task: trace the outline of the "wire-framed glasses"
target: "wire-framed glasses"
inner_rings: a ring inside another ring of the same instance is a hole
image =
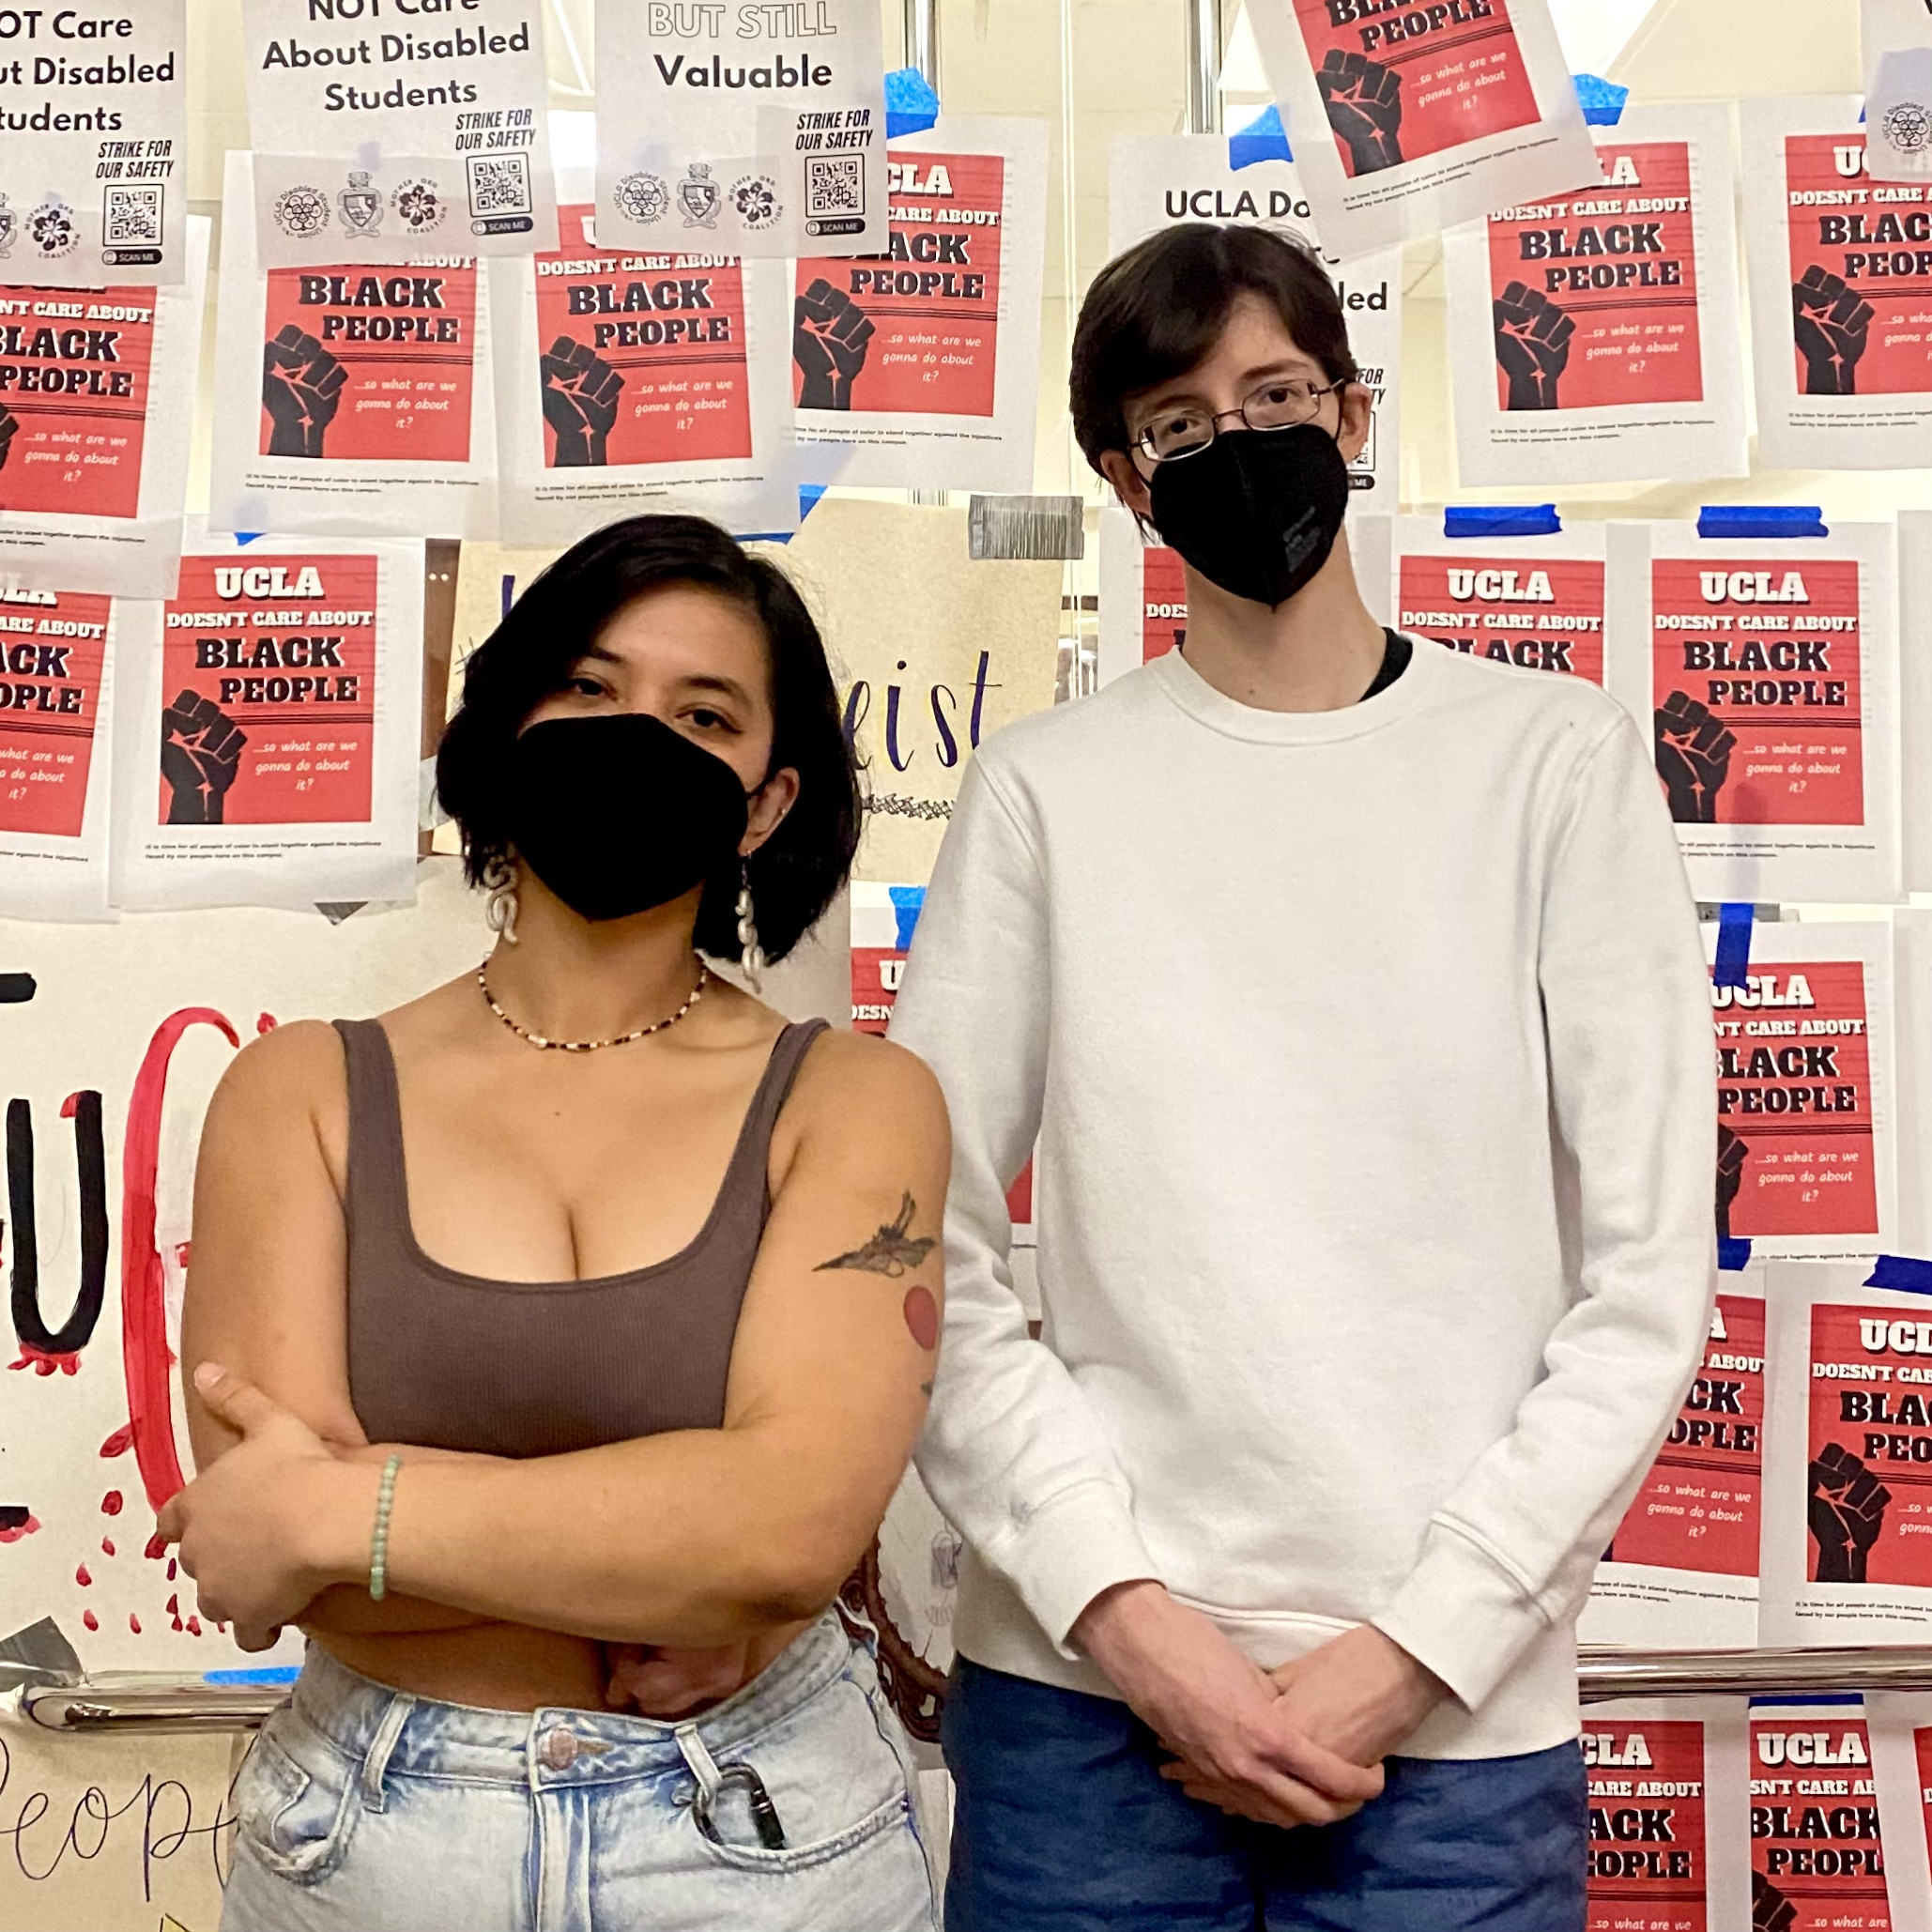
[[[1247,428],[1258,431],[1280,430],[1299,425],[1315,418],[1323,397],[1345,389],[1346,380],[1322,385],[1307,379],[1274,379],[1254,389],[1235,410],[1214,412],[1200,405],[1185,404],[1164,410],[1133,437],[1134,444],[1156,463],[1181,459],[1204,450],[1214,440],[1221,422],[1236,415]]]

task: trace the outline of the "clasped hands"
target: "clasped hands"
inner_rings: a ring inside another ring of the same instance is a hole
[[[1075,1625],[1073,1642],[1092,1658],[1173,1756],[1160,1772],[1190,1796],[1245,1818],[1282,1827],[1332,1823],[1351,1815],[1383,1790],[1383,1762],[1449,1694],[1440,1680],[1373,1626],[1360,1625],[1268,1674],[1246,1659],[1205,1616],[1176,1602],[1158,1583],[1119,1585],[1095,1600]]]

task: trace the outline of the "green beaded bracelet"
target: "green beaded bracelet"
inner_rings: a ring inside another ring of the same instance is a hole
[[[388,1542],[395,1483],[403,1460],[400,1454],[391,1453],[386,1460],[381,1475],[372,1538],[370,1572],[368,1589],[372,1600],[381,1601],[386,1594]]]

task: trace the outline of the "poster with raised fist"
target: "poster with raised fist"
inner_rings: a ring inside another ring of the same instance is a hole
[[[1044,240],[1046,123],[1035,120],[947,116],[926,132],[893,142],[888,152],[888,251],[859,259],[804,255],[791,266],[791,397],[802,473],[809,481],[880,487],[943,487],[1014,494],[1032,490],[1036,434],[1040,307]]]
[[[1492,209],[1567,193],[1596,180],[1590,143],[1546,0],[1268,0],[1249,9],[1257,46],[1326,247],[1344,259],[1480,218]]]
[[[1184,568],[1178,553],[1143,533],[1135,517],[1115,500],[1103,503],[1099,518],[1099,605],[1097,633],[1097,680],[1101,686],[1185,645],[1188,613]]]
[[[520,544],[565,545],[619,515],[681,511],[709,516],[739,534],[788,531],[797,527],[796,468],[788,396],[787,264],[707,253],[648,253],[601,246],[588,172],[564,172],[561,249],[491,271],[491,316],[500,462],[501,529]]]
[[[1886,182],[1871,176],[1857,96],[1758,99],[1740,102],[1760,463],[1770,468],[1885,468],[1924,467],[1932,441],[1932,182]]]
[[[1464,484],[1548,484],[1748,473],[1743,382],[1735,347],[1740,332],[1729,106],[1697,104],[1626,110],[1616,127],[1593,130],[1601,177],[1569,195],[1509,207],[1449,234],[1446,250],[1459,471]]]
[[[149,636],[126,640],[116,735],[115,903],[143,909],[409,898],[414,894],[423,581],[421,542],[268,537],[244,543],[191,528],[176,596],[148,607]]]
[[[215,530],[483,538],[496,532],[495,401],[487,352],[483,266],[475,257],[430,255],[410,264],[353,263],[261,269],[252,222],[253,157],[232,150],[226,159],[222,260],[219,287],[217,361],[223,371],[259,370],[258,383],[224,379],[215,387],[209,524]]]
[[[1858,1698],[1823,1696],[1813,1702],[1777,1698],[1749,1712],[1750,1925],[1753,1932],[1891,1932],[1886,1849],[1873,1771],[1870,1731]]]

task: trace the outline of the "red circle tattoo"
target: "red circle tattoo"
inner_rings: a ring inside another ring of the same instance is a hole
[[[903,1303],[903,1315],[910,1333],[922,1350],[931,1352],[937,1347],[939,1334],[939,1314],[937,1305],[931,1292],[923,1286],[914,1286],[907,1291]]]

